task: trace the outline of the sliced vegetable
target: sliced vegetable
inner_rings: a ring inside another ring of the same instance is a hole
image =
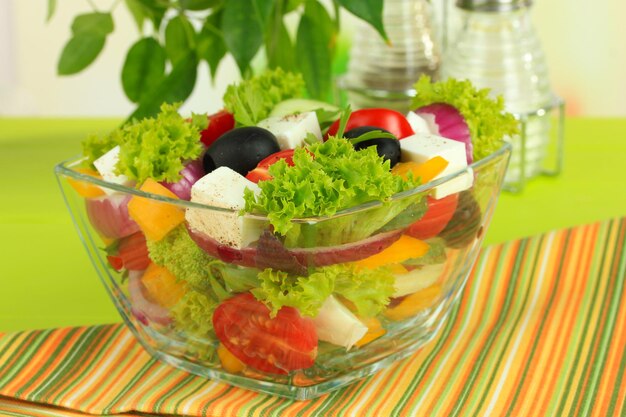
[[[399,139],[413,135],[414,133],[409,123],[404,115],[394,110],[379,108],[370,108],[357,110],[351,113],[345,129],[347,131],[362,126],[371,126],[380,128],[389,132]],[[336,135],[339,129],[340,120],[336,120],[330,127],[325,138]]]
[[[427,253],[429,247],[427,243],[421,240],[405,235],[403,235],[395,242],[384,250],[374,255],[356,262],[355,265],[360,268],[374,269],[386,265],[400,263],[405,260],[422,256]]]
[[[178,281],[174,275],[165,268],[151,263],[141,278],[142,283],[146,289],[149,298],[153,300],[162,307],[171,308],[180,300],[187,291],[187,287],[183,281]]]
[[[285,160],[288,166],[294,166],[293,159],[294,149],[287,149],[270,155],[261,161],[259,163],[255,168],[246,175],[247,179],[255,183],[264,180],[268,180],[272,178],[269,173],[269,167],[280,160]]]
[[[141,273],[135,272],[131,272],[129,275],[129,281],[128,288],[132,314],[144,325],[148,325],[150,321],[163,325],[167,325],[171,323],[171,319],[168,310],[160,305],[148,299],[147,291],[141,281]]]
[[[427,265],[416,268],[403,274],[395,275],[395,281],[394,285],[395,289],[393,296],[395,297],[399,297],[420,291],[436,283],[442,275],[445,264],[441,263],[439,264]]]
[[[422,218],[408,227],[406,234],[415,238],[425,240],[439,235],[452,218],[457,207],[459,193],[456,193],[440,199],[435,199],[429,196],[427,197],[428,209]]]
[[[242,362],[234,355],[222,344],[220,344],[217,350],[217,353],[223,368],[227,371],[235,374],[241,372],[245,368],[245,364]]]
[[[77,180],[79,179],[68,178],[68,182],[74,189],[79,195],[85,198],[92,198],[99,197],[105,195],[105,192],[99,187],[95,185],[85,181]],[[96,178],[100,179],[101,177],[98,172],[92,169],[88,168],[77,168],[74,170],[82,174],[92,176]]]
[[[141,271],[146,269],[150,263],[145,237],[142,232],[137,232],[129,236],[122,238],[113,245],[107,248],[108,256],[109,261],[113,268],[117,270],[125,269],[131,271]]]
[[[430,121],[431,128],[437,135],[458,141],[464,144],[466,148],[466,157],[468,166],[473,162],[473,147],[471,139],[469,127],[461,113],[454,107],[445,103],[434,103],[419,108],[415,110],[418,115]]]
[[[317,354],[317,348],[318,340],[314,325],[311,319],[301,317],[296,309],[288,307],[283,307],[274,318],[270,318],[270,311],[262,302],[258,301],[249,293],[241,293],[221,303],[216,309],[213,315],[213,325],[218,339],[231,353],[248,366],[261,371],[277,374],[285,374],[292,370],[303,369],[313,366]]]
[[[107,238],[115,239],[130,235],[138,231],[140,226],[129,216],[129,210],[128,206],[131,199],[131,195],[119,193],[105,197],[86,199],[85,202],[86,212],[90,222],[100,235]]]
[[[392,173],[400,176],[404,179],[408,179],[408,174],[412,172],[413,178],[419,178],[422,184],[426,184],[443,172],[448,165],[448,161],[440,156],[436,156],[423,163],[407,162],[400,163],[392,168]]]
[[[233,114],[225,110],[222,110],[214,114],[208,116],[208,124],[207,128],[201,131],[201,140],[204,145],[208,147],[223,134],[233,129],[235,125],[235,120]]]
[[[419,109],[434,103],[446,103],[456,109],[462,116],[469,129],[472,146],[472,160],[479,160],[494,152],[501,147],[506,136],[512,136],[519,133],[519,124],[511,114],[504,112],[504,101],[500,95],[495,99],[490,98],[488,89],[477,90],[469,80],[458,80],[451,78],[444,81],[432,83],[429,76],[422,76],[415,85],[416,94],[412,103],[413,109]],[[448,112],[448,116],[441,120],[441,128],[453,130],[462,138],[462,127],[458,119],[455,115]]]
[[[382,326],[381,322],[375,317],[370,317],[372,318],[362,319],[362,322],[367,326],[368,330],[366,334],[354,344],[356,345],[354,346],[361,347],[381,337],[386,334],[386,330]]]
[[[403,320],[411,317],[423,310],[432,306],[441,294],[442,292],[442,287],[436,284],[416,292],[403,298],[400,302],[393,307],[387,309],[384,313],[385,317],[392,320],[397,321]]]
[[[174,193],[178,198],[189,201],[191,197],[191,188],[195,182],[197,182],[204,174],[201,160],[195,160],[186,164],[184,168],[180,171],[181,179],[174,183],[166,182],[160,182],[163,186]]]
[[[128,211],[130,216],[138,225],[145,235],[147,239],[156,241],[160,240],[178,225],[184,221],[184,211],[180,208],[168,203],[138,196],[133,196],[128,204]],[[162,185],[151,179],[147,179],[141,187],[140,190],[145,192],[167,197],[174,199],[178,199],[178,197]]]

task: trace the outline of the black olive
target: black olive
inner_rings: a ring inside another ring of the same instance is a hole
[[[354,145],[354,148],[358,150],[372,146],[376,146],[378,155],[390,161],[390,166],[392,167],[400,161],[401,151],[400,145],[398,139],[394,138],[373,138],[358,143]],[[347,139],[357,138],[366,133],[377,130],[387,133],[391,133],[386,130],[373,126],[360,126],[345,132],[344,137]]]
[[[250,171],[254,169],[260,161],[272,154],[280,151],[276,137],[269,131],[260,127],[248,126],[233,129],[220,136],[207,150],[203,158],[203,166],[206,174],[219,167],[225,166],[232,169],[240,174],[244,176]]]

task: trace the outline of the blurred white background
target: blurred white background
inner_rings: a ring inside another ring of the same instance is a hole
[[[126,116],[132,111],[133,105],[125,98],[120,81],[120,73],[126,51],[139,37],[135,24],[121,2],[114,12],[116,29],[108,38],[104,50],[94,63],[85,71],[69,77],[56,76],[56,66],[61,50],[69,38],[71,22],[74,16],[92,10],[86,0],[58,1],[56,12],[50,23],[46,23],[47,0],[0,0],[0,116]],[[533,8],[533,19],[547,55],[554,90],[567,100],[569,114],[595,116],[626,116],[626,46],[623,41],[626,37],[626,26],[622,21],[626,13],[626,1],[606,0],[596,2],[581,0],[537,0]],[[218,109],[225,86],[239,77],[234,61],[228,57],[220,66],[216,80],[210,81],[206,66],[201,69],[193,95],[181,111],[210,112]],[[102,10],[107,10],[115,0],[93,0]],[[350,20],[343,19],[344,31],[348,34],[351,27]]]

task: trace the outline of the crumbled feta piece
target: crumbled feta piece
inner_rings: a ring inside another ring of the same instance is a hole
[[[240,249],[257,240],[260,235],[260,227],[257,221],[240,216],[238,211],[245,207],[244,196],[244,191],[247,187],[257,195],[260,191],[259,187],[255,184],[228,167],[220,167],[203,177],[192,186],[191,193],[191,201],[202,204],[232,210],[231,212],[207,209],[191,208],[186,208],[186,219],[191,228],[207,235],[222,244]]]
[[[428,134],[435,133],[431,129],[428,123],[425,118],[410,110],[406,117],[406,118],[415,134]]]
[[[281,150],[292,149],[304,145],[308,133],[312,134],[321,141],[322,137],[319,123],[315,112],[307,112],[303,113],[281,117],[270,117],[259,122],[258,126],[268,130],[273,133],[276,137]]]
[[[431,134],[418,133],[412,136],[400,140],[402,155],[402,162],[412,161],[418,163],[423,163],[436,156],[440,156],[448,161],[448,166],[435,179],[443,177],[466,168],[467,171],[452,179],[438,186],[433,189],[433,198],[439,199],[451,194],[465,190],[471,187],[473,183],[473,173],[471,169],[467,167],[465,145],[461,142]]]
[[[313,319],[319,340],[325,341],[337,345],[342,346],[348,349],[351,347],[367,333],[368,329],[351,311],[333,296],[331,295],[325,301],[319,311],[318,315]]]
[[[110,150],[99,158],[94,161],[93,164],[103,179],[105,181],[116,184],[126,186],[132,186],[133,182],[127,176],[116,174],[116,166],[119,160],[120,146],[116,146]],[[108,194],[112,194],[117,191],[107,188],[102,189]]]

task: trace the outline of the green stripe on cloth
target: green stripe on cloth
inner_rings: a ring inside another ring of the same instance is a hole
[[[147,354],[124,326],[116,325],[0,334],[0,416],[82,416],[86,413],[109,415],[165,414],[169,415],[316,416],[397,416],[488,415],[535,416],[598,415],[619,416],[624,413],[626,401],[626,330],[625,280],[626,270],[626,218],[583,226],[487,248],[480,255],[461,298],[434,340],[412,356],[352,385],[307,402],[300,402],[254,393],[189,374],[161,363]],[[554,352],[563,352],[560,358],[553,357]]]

